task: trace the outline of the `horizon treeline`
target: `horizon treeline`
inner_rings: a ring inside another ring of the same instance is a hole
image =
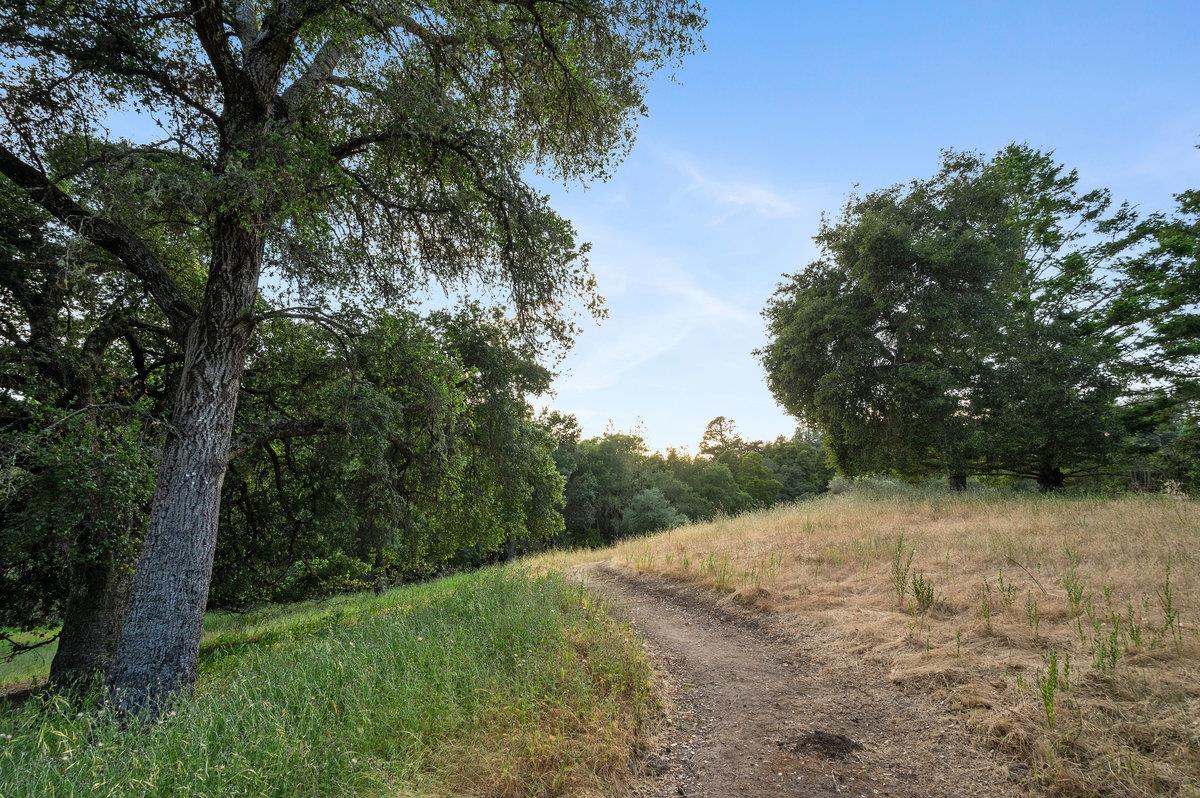
[[[674,447],[664,453],[650,452],[638,432],[610,432],[583,440],[575,417],[552,411],[539,418],[557,442],[554,459],[565,481],[562,537],[556,542],[570,546],[604,546],[620,538],[764,508],[825,492],[833,472],[820,441],[800,428],[791,437],[779,436],[773,441],[747,441],[738,434],[734,420],[719,415],[707,425],[695,456]]]

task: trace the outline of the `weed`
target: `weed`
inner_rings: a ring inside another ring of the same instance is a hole
[[[980,603],[979,614],[985,625],[986,630],[990,633],[992,629],[991,623],[992,611],[992,593],[990,583],[985,579],[982,584],[982,588],[980,592]]]
[[[714,588],[721,592],[731,592],[735,572],[726,553],[719,556],[710,553],[706,556],[705,565],[705,571],[713,580]]]
[[[1053,726],[1055,717],[1056,705],[1056,694],[1059,688],[1059,672],[1057,651],[1052,650],[1048,656],[1045,672],[1037,674],[1036,681],[1044,712],[1048,725]]]
[[[1180,626],[1178,610],[1175,605],[1175,600],[1171,580],[1171,566],[1169,562],[1165,569],[1164,581],[1158,592],[1158,599],[1162,611],[1163,621],[1160,632],[1159,637],[1170,637],[1178,647],[1182,647],[1182,631]]]
[[[1096,617],[1095,596],[1094,591],[1089,590],[1083,599],[1082,605],[1084,614],[1090,621],[1094,621]]]
[[[961,659],[961,646],[962,638],[961,629],[956,629],[955,638],[955,655],[956,659]]]
[[[910,572],[915,549],[908,548],[906,553],[904,537],[901,532],[893,550],[891,567],[893,588],[896,595],[898,605],[902,608],[905,596],[908,590]]]
[[[1062,585],[1066,591],[1071,617],[1077,617],[1081,615],[1083,603],[1083,594],[1085,585],[1073,566],[1063,578]]]
[[[1018,587],[1010,581],[1006,582],[1004,578],[1003,567],[999,568],[998,583],[998,591],[1002,602],[1006,608],[1011,608],[1015,600],[1016,595],[1018,591]]]
[[[1093,667],[1096,671],[1114,673],[1116,668],[1120,653],[1120,628],[1121,618],[1119,614],[1112,614],[1110,618],[1106,632],[1104,623],[1098,619],[1093,621]]]
[[[1143,630],[1136,617],[1132,600],[1129,600],[1127,604],[1126,623],[1126,633],[1131,644],[1135,649],[1141,650],[1143,642]]]
[[[769,583],[775,580],[782,564],[782,555],[776,552],[769,555],[768,559],[764,562],[756,563],[752,568],[750,573],[753,584],[757,587],[761,587],[764,582]]]
[[[923,574],[917,573],[912,573],[912,591],[917,607],[917,612],[921,614],[925,613],[931,608],[935,601],[935,593],[933,584],[931,580]]]
[[[1039,636],[1040,623],[1041,621],[1039,604],[1032,594],[1028,594],[1026,602],[1026,614],[1027,622],[1032,632],[1035,639]]]

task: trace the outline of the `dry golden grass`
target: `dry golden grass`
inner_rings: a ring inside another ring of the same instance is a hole
[[[550,555],[540,565],[554,569],[608,556],[632,568],[706,585],[753,605],[779,611],[800,629],[885,664],[896,682],[951,698],[976,728],[1004,750],[1031,763],[1032,780],[1058,795],[1200,796],[1200,503],[1163,496],[1114,499],[922,494],[902,496],[835,496],[632,540],[605,551]],[[913,573],[930,580],[936,597],[922,613],[913,594]],[[1043,700],[1051,653],[1057,658],[1059,686]],[[902,601],[895,587],[897,571],[906,581]]]

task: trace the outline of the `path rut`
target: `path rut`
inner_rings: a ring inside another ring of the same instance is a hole
[[[781,631],[767,614],[743,609],[712,592],[600,563],[580,570],[585,583],[627,613],[671,685],[671,705],[662,739],[645,761],[652,776],[639,786],[636,795],[646,798],[673,796],[757,798],[764,796],[892,796],[912,797],[1013,796],[1020,794],[1003,764],[974,744],[953,713],[924,694],[904,693],[876,666]]]

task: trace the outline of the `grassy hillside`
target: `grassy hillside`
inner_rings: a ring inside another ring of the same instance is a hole
[[[629,567],[709,586],[745,603],[778,612],[799,631],[884,663],[895,681],[946,697],[970,716],[973,727],[1007,751],[1030,762],[1032,778],[1062,795],[1200,796],[1200,503],[1164,497],[1104,499],[925,494],[858,495],[837,496],[629,541],[609,551],[577,554],[575,559],[611,556]],[[560,565],[570,557],[542,561]]]
[[[85,713],[62,698],[33,698],[21,705],[0,705],[0,794],[6,796],[117,796],[150,795],[226,796],[456,795],[489,796],[599,794],[627,778],[630,758],[653,708],[647,660],[627,628],[611,619],[592,597],[554,576],[532,577],[509,570],[491,570],[373,596],[354,596],[331,602],[281,607],[246,616],[211,616],[206,626],[201,678],[193,698],[181,700],[158,725],[123,732],[105,711]]]

